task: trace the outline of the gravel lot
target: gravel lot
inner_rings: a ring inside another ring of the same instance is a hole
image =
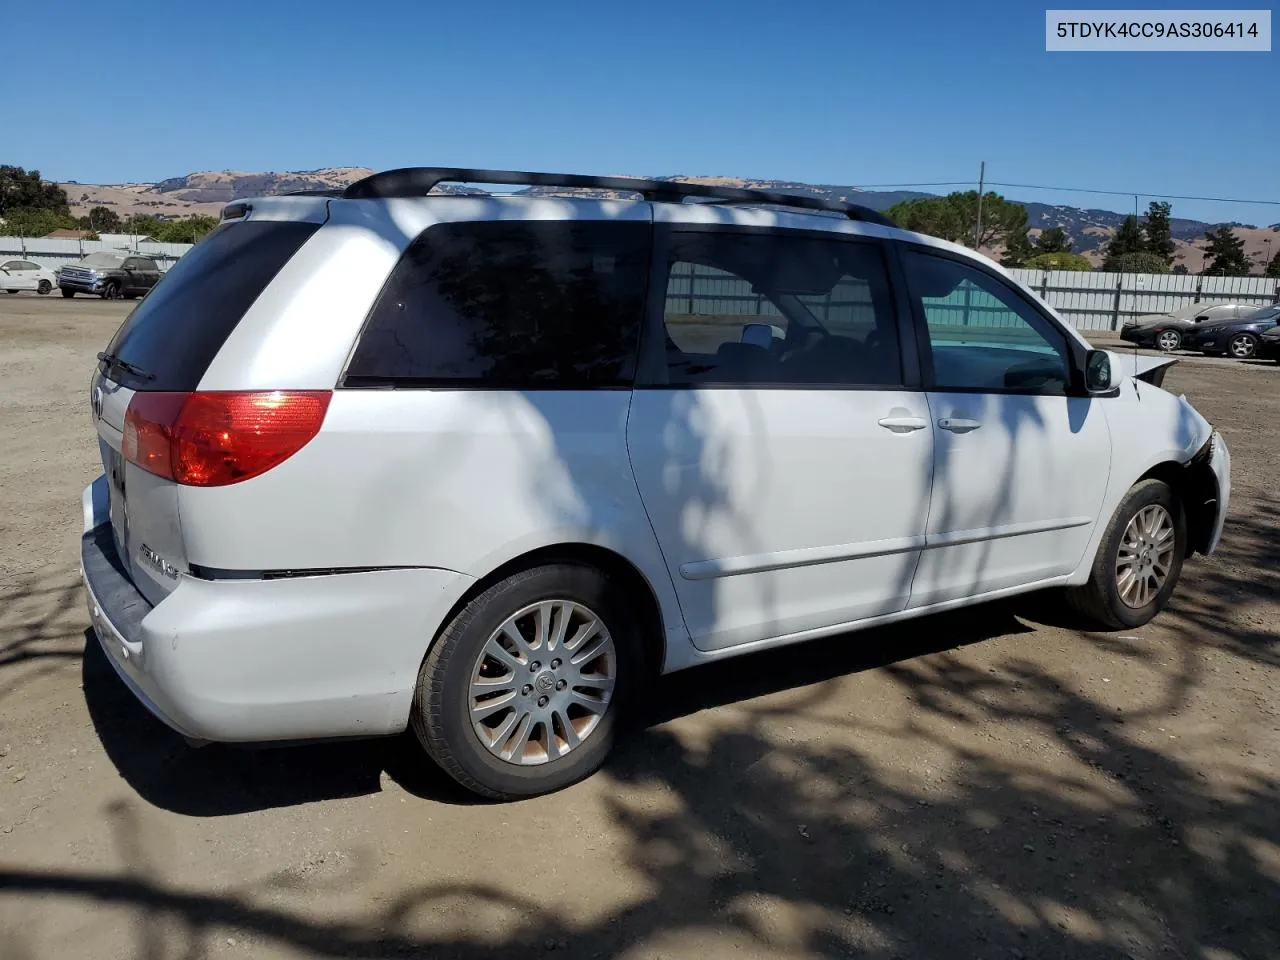
[[[92,642],[76,574],[80,490],[99,471],[86,401],[90,367],[129,305],[0,295],[0,857],[0,958],[391,956],[770,957],[843,956],[953,958],[1280,957],[1280,469],[1280,366],[1187,359],[1167,379],[1225,432],[1234,458],[1233,514],[1219,556],[1189,562],[1172,610],[1129,636],[1080,633],[1051,604],[1031,599],[824,641],[670,677],[652,690],[650,717],[601,774],[561,794],[506,806],[474,804],[430,769],[405,739],[272,750],[191,749],[134,703]]]

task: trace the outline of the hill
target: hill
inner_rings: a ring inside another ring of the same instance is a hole
[[[246,196],[275,195],[292,191],[342,187],[373,172],[365,167],[331,167],[305,171],[263,172],[222,171],[193,173],[152,183],[98,185],[69,182],[59,184],[66,190],[74,216],[86,215],[90,207],[102,205],[115,210],[122,217],[140,214],[170,217],[198,214],[216,215],[224,203]],[[1095,266],[1100,265],[1105,245],[1127,214],[1103,209],[1026,202],[1028,221],[1033,235],[1049,227],[1060,226],[1074,243],[1074,249],[1088,257]],[[882,212],[898,202],[931,194],[909,191],[871,191],[852,185],[808,184],[798,182],[721,176],[696,176],[678,175],[657,179],[772,190],[861,204]],[[1220,225],[1176,217],[1170,221],[1176,248],[1175,259],[1193,273],[1201,269],[1202,255],[1199,247],[1207,230]],[[1264,227],[1230,223],[1245,242],[1246,253],[1258,264],[1265,264],[1267,256],[1280,252],[1280,224]],[[550,191],[533,187],[528,193],[545,193]]]

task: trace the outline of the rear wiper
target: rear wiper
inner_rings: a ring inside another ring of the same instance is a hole
[[[118,368],[140,379],[148,381],[155,379],[155,375],[121,358],[117,355],[99,351],[97,358],[100,362],[106,365],[106,369]]]

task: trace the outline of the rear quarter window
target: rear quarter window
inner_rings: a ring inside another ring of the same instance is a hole
[[[565,389],[631,385],[648,277],[651,230],[648,222],[557,221],[486,221],[435,225],[415,239],[393,271],[370,314],[345,375],[344,386],[436,386]]]
[[[134,389],[166,391],[194,391],[213,359],[239,321],[278,272],[320,227],[318,223],[278,221],[242,221],[219,226],[179,260],[131,313],[111,341],[107,352],[151,375],[150,379],[133,375],[116,366],[109,371],[112,378]]]

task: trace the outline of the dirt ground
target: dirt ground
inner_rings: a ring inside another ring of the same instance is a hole
[[[651,690],[649,722],[626,741],[602,773],[558,795],[510,805],[475,804],[429,768],[406,739],[270,750],[190,749],[132,700],[92,641],[76,576],[80,492],[98,471],[86,399],[91,366],[129,305],[0,295],[0,959],[323,956],[567,957],[1192,958],[1280,958],[1280,425],[1280,366],[1189,359],[1172,370],[1166,386],[1187,395],[1227,436],[1235,466],[1232,514],[1219,556],[1189,561],[1172,608],[1147,627],[1122,636],[1078,632],[1046,603],[1030,599],[804,645],[675,675]]]

